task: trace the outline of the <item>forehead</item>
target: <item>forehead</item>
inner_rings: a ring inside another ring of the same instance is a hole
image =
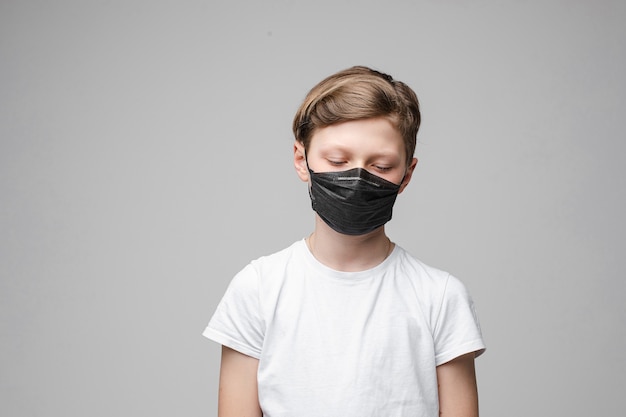
[[[369,151],[375,150],[379,153],[387,154],[397,156],[403,156],[405,152],[402,135],[391,121],[383,117],[378,118],[364,119],[343,122],[316,129],[311,138],[309,149],[312,151],[331,151],[333,150],[350,152]]]

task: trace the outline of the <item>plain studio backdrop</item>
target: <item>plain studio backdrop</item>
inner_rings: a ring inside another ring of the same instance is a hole
[[[381,0],[377,1],[10,1],[0,1],[0,416],[215,416],[220,347],[200,335],[233,275],[252,259],[281,249],[311,232],[314,221],[307,190],[293,172],[291,120],[306,92],[326,75],[353,65],[369,65],[410,84],[420,97],[423,114],[417,152],[420,162],[410,186],[398,199],[388,230],[393,240],[430,265],[452,272],[464,281],[475,298],[488,350],[477,362],[482,416],[617,416],[626,408],[626,387],[625,233],[626,2],[614,1]]]

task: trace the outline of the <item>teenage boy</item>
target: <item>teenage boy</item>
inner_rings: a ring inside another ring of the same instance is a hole
[[[298,178],[307,183],[316,220],[313,234],[279,252],[253,261],[235,276],[203,335],[223,345],[218,406],[218,416],[313,417],[478,416],[478,404],[474,360],[485,349],[471,299],[462,283],[451,275],[423,264],[394,243],[385,234],[384,224],[391,219],[393,202],[409,183],[418,160],[413,157],[420,120],[417,96],[407,85],[366,67],[353,67],[328,77],[311,90],[294,118],[294,163]]]

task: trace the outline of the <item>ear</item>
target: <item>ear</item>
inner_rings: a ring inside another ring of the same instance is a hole
[[[399,194],[404,190],[410,181],[412,177],[412,175],[415,169],[418,162],[417,158],[413,158],[410,164],[407,169],[406,174],[400,186],[400,189],[398,193]]]
[[[306,159],[306,155],[304,146],[302,142],[296,140],[294,144],[294,165],[296,172],[300,179],[304,182],[309,182],[309,174]]]

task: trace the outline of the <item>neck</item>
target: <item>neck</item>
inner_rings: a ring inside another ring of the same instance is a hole
[[[316,215],[315,231],[307,239],[307,244],[311,252],[318,261],[333,269],[346,272],[354,272],[366,270],[376,266],[386,259],[393,249],[394,245],[385,234],[384,226],[364,235],[354,236],[341,234],[332,229]]]

